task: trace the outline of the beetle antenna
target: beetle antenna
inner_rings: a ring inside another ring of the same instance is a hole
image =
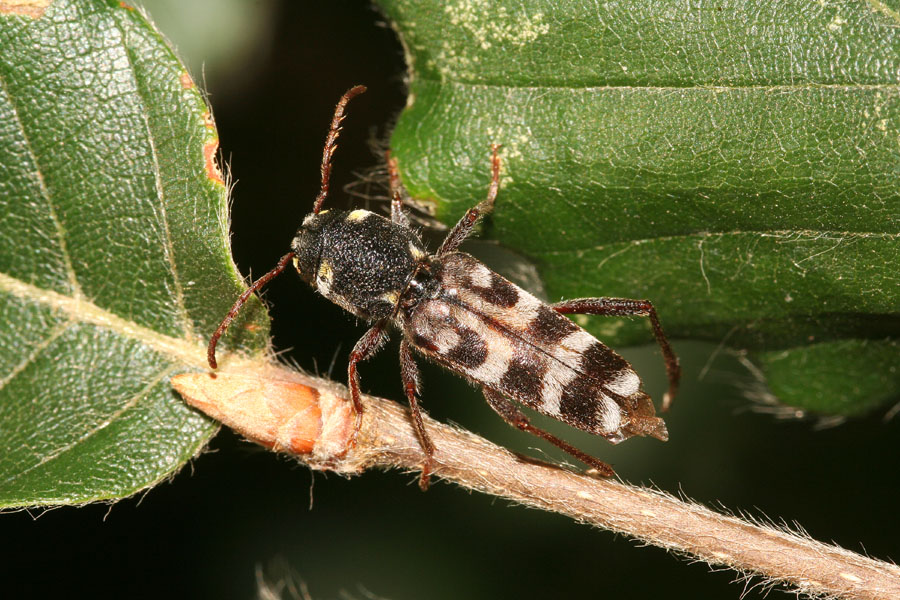
[[[212,336],[209,343],[207,357],[208,363],[212,369],[217,369],[217,362],[215,357],[215,353],[218,340],[222,336],[241,308],[252,294],[258,290],[272,279],[284,271],[288,264],[295,256],[294,252],[290,252],[282,257],[274,268],[258,279],[246,290],[239,297]]]
[[[341,129],[341,123],[345,117],[344,111],[347,104],[354,97],[366,91],[366,87],[362,85],[357,85],[346,92],[337,103],[334,114],[324,147],[321,168],[321,187],[313,207],[313,214],[318,214],[328,193],[332,166],[331,159],[337,147],[336,141]]]

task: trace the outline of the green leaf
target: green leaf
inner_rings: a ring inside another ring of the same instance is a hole
[[[380,3],[402,37],[411,65],[410,99],[391,140],[405,183],[414,197],[433,203],[437,217],[450,224],[487,193],[490,144],[502,144],[502,189],[487,233],[536,262],[551,299],[585,296],[619,296],[651,299],[671,337],[706,340],[752,351],[773,392],[785,403],[827,413],[850,414],[864,411],[900,394],[900,94],[900,14],[884,3],[736,1],[706,4],[645,1],[610,3],[469,0],[446,3],[386,0]],[[646,323],[592,318],[580,321],[613,346],[650,340]]]
[[[129,495],[170,475],[203,446],[215,430],[215,424],[186,406],[171,390],[168,381],[175,372],[205,368],[205,342],[242,287],[227,249],[226,189],[213,164],[218,138],[200,92],[157,32],[138,13],[116,1],[56,0],[42,15],[0,14],[0,448],[0,507],[78,503]],[[237,327],[240,348],[262,352],[268,336],[268,323],[257,302]]]

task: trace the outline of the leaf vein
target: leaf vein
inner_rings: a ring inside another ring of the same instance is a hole
[[[56,326],[50,331],[48,336],[34,347],[31,352],[6,375],[0,379],[0,392],[11,381],[29,365],[36,360],[39,355],[66,331],[71,327],[73,321],[67,321]]]
[[[140,114],[143,120],[153,163],[153,173],[159,208],[161,213],[161,221],[164,237],[163,251],[173,279],[176,307],[181,316],[185,337],[193,338],[193,325],[186,307],[183,288],[175,259],[175,251],[169,224],[169,219],[166,206],[166,196],[161,176],[161,170],[158,151],[150,121],[148,104],[138,80],[136,67],[132,56],[132,52],[124,42],[126,33],[117,19],[116,23],[123,42],[124,53],[128,60],[129,68],[134,84],[135,93],[141,104]]]
[[[180,369],[182,365],[174,364],[159,372],[156,376],[149,380],[146,386],[136,393],[105,419],[87,431],[77,439],[56,449],[31,466],[15,473],[2,482],[7,484],[52,461],[57,459],[64,454],[75,448],[118,420],[123,414],[132,409],[151,392],[153,388],[168,376]]]
[[[59,252],[65,266],[69,283],[73,296],[79,297],[83,295],[66,242],[66,232],[59,218],[37,157],[15,102],[15,97],[10,92],[4,75],[0,71],[0,87],[4,95],[8,98],[13,110],[14,119],[29,157],[34,167],[34,176],[40,192],[46,203],[49,215],[55,227],[59,246]]]
[[[205,344],[183,338],[170,337],[122,318],[81,297],[71,297],[52,291],[43,289],[4,274],[0,273],[0,292],[6,292],[14,297],[58,311],[65,315],[72,321],[101,327],[127,338],[136,340],[150,348],[187,366],[198,369],[206,369],[205,352]]]
[[[730,85],[715,84],[703,85],[589,85],[521,85],[509,82],[494,83],[490,82],[472,82],[448,79],[423,77],[419,75],[417,80],[429,84],[440,86],[444,85],[468,88],[504,88],[516,90],[546,90],[573,90],[582,92],[642,90],[664,92],[668,91],[691,90],[720,92],[750,90],[758,90],[766,92],[773,92],[815,89],[853,91],[862,90],[883,91],[887,90],[900,91],[900,83],[854,84],[838,83],[832,84],[814,83],[764,84]]]
[[[874,9],[882,13],[891,19],[897,24],[900,24],[900,13],[897,11],[889,7],[883,2],[879,0],[867,0],[868,4]]]
[[[731,230],[716,232],[693,232],[673,235],[612,241],[600,245],[570,248],[539,252],[544,256],[564,255],[588,251],[600,251],[624,244],[631,246],[641,245],[647,243],[695,238],[704,241],[708,239],[736,235],[755,234],[760,237],[786,238],[784,242],[793,241],[807,241],[827,238],[836,240],[838,243],[835,247],[846,241],[870,237],[882,238],[888,241],[900,241],[900,233],[870,232],[851,231],[847,232],[812,230]],[[799,236],[810,236],[805,239],[797,239]]]

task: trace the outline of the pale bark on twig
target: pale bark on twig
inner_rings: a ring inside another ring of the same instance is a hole
[[[522,459],[509,451],[467,431],[426,419],[427,429],[435,444],[434,476],[464,487],[556,513],[703,561],[715,567],[726,567],[761,578],[764,585],[780,584],[810,597],[900,600],[900,568],[794,533],[716,512],[653,489],[632,486],[616,480],[597,479],[559,467]],[[342,387],[280,367],[233,363],[215,378],[207,374],[186,374],[172,381],[188,402],[256,441],[274,449],[292,452],[312,467],[350,474],[374,467],[419,471],[423,455],[405,407],[389,400],[364,398],[364,419],[355,445],[348,450],[353,418]]]

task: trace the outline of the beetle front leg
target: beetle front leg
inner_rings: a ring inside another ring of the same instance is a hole
[[[553,309],[562,314],[584,314],[608,316],[645,316],[649,317],[654,334],[663,354],[669,383],[669,389],[663,397],[661,410],[667,411],[677,392],[680,381],[681,371],[679,362],[666,337],[661,326],[655,309],[650,301],[619,298],[583,298],[564,301],[551,305]]]
[[[436,254],[438,257],[455,251],[468,236],[481,215],[489,214],[493,209],[495,200],[499,191],[501,162],[498,154],[500,146],[496,144],[492,144],[492,177],[487,198],[471,209],[463,216],[446,237]]]
[[[350,354],[348,370],[348,385],[353,406],[356,416],[354,431],[349,446],[352,447],[356,442],[356,438],[361,426],[363,410],[360,389],[360,382],[357,367],[358,363],[369,358],[374,355],[387,339],[384,330],[386,322],[381,320],[371,327],[356,344]]]
[[[418,382],[419,378],[417,366],[410,350],[409,343],[404,339],[400,345],[400,353],[401,375],[406,395],[410,405],[412,421],[425,455],[419,485],[421,491],[426,491],[430,483],[430,477],[433,467],[434,446],[425,428],[416,395],[418,391]]]

